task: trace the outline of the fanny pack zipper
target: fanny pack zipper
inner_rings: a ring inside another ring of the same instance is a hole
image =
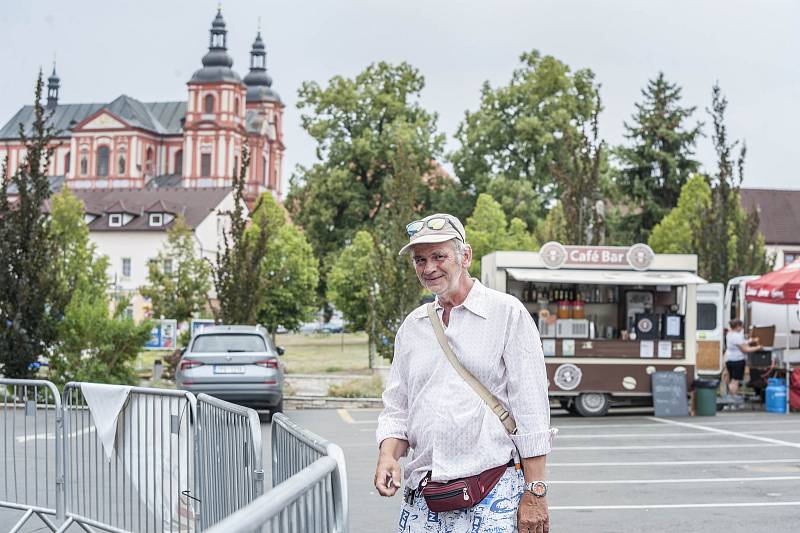
[[[466,487],[459,489],[451,490],[447,492],[436,494],[423,494],[428,499],[444,499],[453,497],[462,494],[465,501],[468,501],[469,499],[468,491]]]

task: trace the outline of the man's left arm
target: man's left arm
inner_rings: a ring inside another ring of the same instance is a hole
[[[511,324],[503,356],[507,373],[507,389],[510,412],[517,424],[517,433],[510,436],[521,456],[526,483],[545,480],[545,470],[546,456],[550,451],[556,431],[550,428],[550,416],[548,390],[548,381],[540,337],[533,321],[525,309],[519,308]],[[538,497],[526,490],[523,494],[518,513],[518,528],[521,533],[542,533],[549,531],[549,523],[546,497]]]

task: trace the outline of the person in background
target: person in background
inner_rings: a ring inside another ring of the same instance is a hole
[[[729,322],[730,329],[726,335],[726,350],[725,355],[727,374],[728,376],[726,382],[730,396],[738,393],[740,382],[742,381],[746,364],[746,353],[755,352],[764,348],[759,344],[751,345],[752,339],[745,338],[743,330],[743,322],[737,318]]]

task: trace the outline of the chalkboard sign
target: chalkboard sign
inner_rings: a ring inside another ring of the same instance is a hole
[[[651,374],[651,387],[656,417],[675,417],[688,416],[688,406],[686,376],[685,372],[663,371],[659,371]]]

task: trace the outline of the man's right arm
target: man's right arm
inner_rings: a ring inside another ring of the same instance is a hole
[[[409,444],[406,440],[391,437],[383,440],[380,445],[378,462],[375,477],[374,484],[379,493],[383,496],[393,496],[400,487],[401,471],[398,459],[406,454]]]

